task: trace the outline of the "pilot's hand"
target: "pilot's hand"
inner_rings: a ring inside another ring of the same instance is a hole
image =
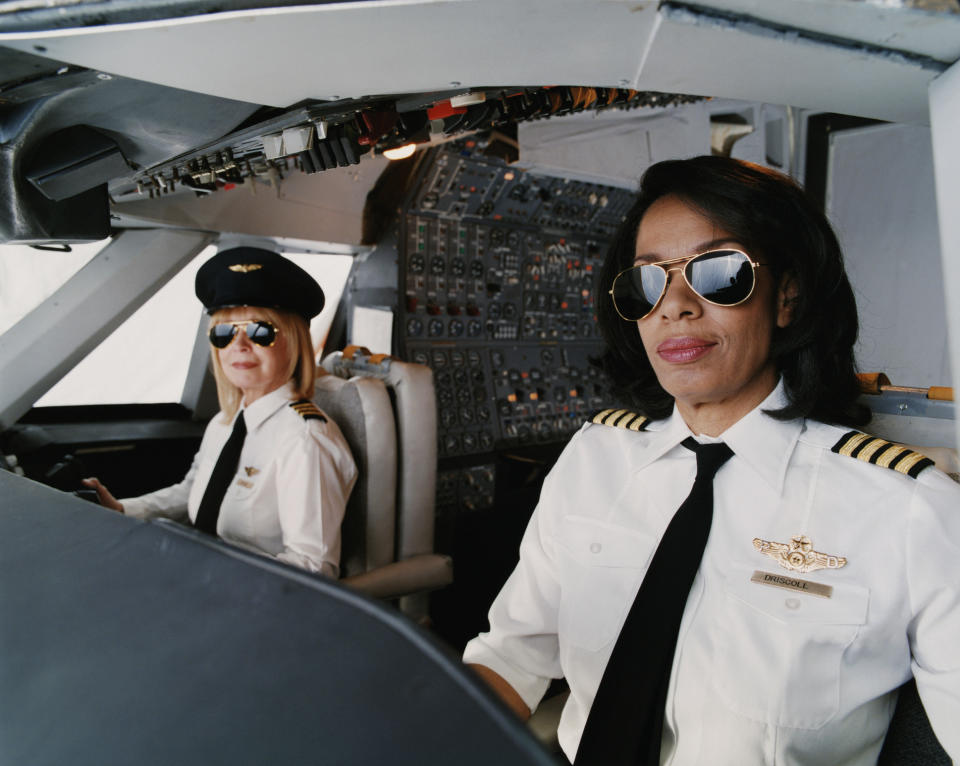
[[[96,491],[99,503],[103,506],[117,511],[123,513],[124,507],[97,478],[92,477],[82,480],[82,484]]]

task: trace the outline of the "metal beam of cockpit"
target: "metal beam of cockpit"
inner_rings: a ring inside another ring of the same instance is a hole
[[[0,337],[0,430],[8,428],[27,412],[33,404],[145,302],[211,241],[212,235],[202,232],[163,230],[129,230],[119,235],[57,291]]]

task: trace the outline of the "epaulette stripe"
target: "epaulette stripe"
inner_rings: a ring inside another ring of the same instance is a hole
[[[616,420],[621,414],[627,410],[619,410],[609,409],[597,413],[593,420],[594,423],[598,423],[603,426],[608,426],[614,420]]]
[[[290,402],[290,407],[304,419],[309,420],[317,419],[323,422],[327,422],[321,411],[314,402],[307,400],[300,400],[295,402]]]
[[[876,462],[873,458],[881,449],[889,446],[889,442],[878,438],[874,438],[863,445],[856,456],[859,459],[869,462]]]
[[[852,442],[850,453],[850,456],[859,459],[864,450],[874,441],[874,437],[865,435],[866,439],[857,439],[855,442],[855,446]]]
[[[870,437],[866,434],[852,431],[843,436],[838,443],[834,446],[833,451],[846,456],[853,456],[853,450],[859,446]]]
[[[899,445],[889,444],[887,449],[881,454],[875,462],[879,466],[887,468],[895,468],[911,451]]]
[[[925,468],[934,465],[934,461],[920,453],[889,441],[855,431],[850,431],[842,436],[833,447],[831,451],[838,454],[847,456],[885,468],[892,469],[915,479]]]
[[[606,417],[609,414],[614,411],[611,409],[606,409],[599,412],[592,418],[591,422],[598,424],[603,424],[603,421]]]
[[[914,452],[904,457],[897,464],[893,469],[910,476],[909,471],[919,463],[925,457],[919,453]]]
[[[919,453],[914,452],[908,457],[904,459],[894,469],[914,478],[923,470],[930,465],[934,465],[934,461]]]
[[[626,409],[618,409],[611,413],[608,417],[604,419],[603,424],[607,425],[614,426],[616,423],[624,414],[628,412]]]
[[[643,431],[649,420],[647,417],[626,409],[615,409],[611,408],[600,411],[589,420],[593,423],[634,431]]]

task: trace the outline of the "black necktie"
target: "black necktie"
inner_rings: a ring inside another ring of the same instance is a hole
[[[198,529],[216,536],[217,523],[221,505],[226,492],[236,473],[246,433],[245,421],[242,410],[237,417],[231,434],[221,452],[212,472],[199,507],[194,525]]]
[[[712,522],[714,474],[734,454],[725,443],[701,444],[688,437],[682,445],[696,452],[697,474],[691,491],[673,517],[656,551],[610,657],[588,717],[574,763],[578,766],[627,766],[659,764],[660,746],[666,697],[679,627],[691,586],[700,563]]]

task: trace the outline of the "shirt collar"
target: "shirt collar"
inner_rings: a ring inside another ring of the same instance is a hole
[[[736,423],[729,427],[720,437],[729,445],[737,457],[743,460],[778,493],[782,491],[788,465],[804,424],[802,417],[787,421],[778,420],[764,413],[764,410],[777,410],[787,406],[789,402],[781,380],[764,401]]]
[[[789,403],[781,380],[767,398],[749,413],[727,429],[719,438],[730,446],[736,456],[742,459],[779,494],[782,490],[788,464],[799,436],[803,429],[803,418],[780,422],[762,411],[781,409]],[[645,467],[679,445],[685,439],[693,435],[675,405],[671,416],[665,420],[650,423],[647,430],[651,437],[645,441],[637,458],[636,468]]]
[[[649,438],[635,440],[637,450],[634,463],[635,469],[641,469],[652,463],[680,444],[683,440],[692,435],[688,427],[675,406],[673,412],[667,419],[650,422],[645,430]]]
[[[289,381],[282,386],[259,398],[250,405],[242,408],[246,426],[248,432],[255,430],[268,418],[284,406],[290,403],[293,398],[293,383]]]

